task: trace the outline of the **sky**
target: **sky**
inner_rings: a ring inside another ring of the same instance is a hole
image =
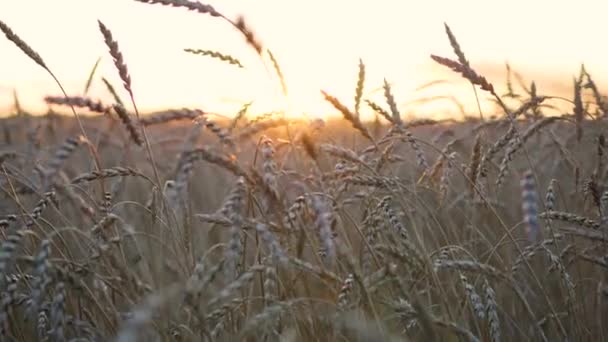
[[[454,58],[442,24],[448,23],[473,67],[500,88],[504,83],[506,61],[529,82],[535,80],[540,94],[571,96],[572,80],[583,62],[602,90],[608,83],[608,50],[605,46],[605,18],[608,2],[589,0],[568,1],[528,0],[397,1],[391,0],[315,0],[299,1],[277,0],[228,0],[207,2],[230,19],[242,15],[264,46],[273,52],[284,74],[289,94],[287,98],[282,95],[280,84],[268,59],[261,60],[235,29],[222,20],[183,9],[147,4],[131,0],[1,0],[0,18],[40,54],[71,95],[82,95],[86,80],[96,60],[103,58],[88,96],[108,102],[112,101],[99,78],[107,77],[126,95],[98,28],[97,20],[102,20],[112,32],[121,49],[130,72],[136,103],[142,111],[181,107],[192,107],[229,116],[237,112],[244,103],[254,101],[253,111],[260,112],[284,109],[295,115],[321,116],[335,110],[323,100],[320,90],[326,90],[352,108],[360,57],[366,65],[366,82],[364,98],[382,99],[381,87],[384,77],[389,81],[402,113],[443,117],[455,115],[456,107],[451,100],[419,101],[432,96],[454,97],[470,111],[475,112],[475,95],[469,83],[429,59],[431,53]],[[0,39],[0,112],[10,108],[13,103],[13,89],[17,92],[22,106],[31,111],[45,112],[47,107],[42,100],[45,95],[60,95],[59,89],[49,76],[6,39]],[[183,48],[215,50],[238,58],[246,68],[241,69],[207,57],[187,54]],[[443,81],[434,86],[419,88],[432,81]],[[489,103],[483,102],[485,111],[490,111]]]

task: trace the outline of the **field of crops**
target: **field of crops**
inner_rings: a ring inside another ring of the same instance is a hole
[[[281,112],[251,113],[246,105],[237,113],[210,113],[193,107],[139,114],[136,89],[131,86],[127,58],[121,54],[119,37],[100,21],[99,28],[122,83],[113,85],[92,72],[88,83],[103,83],[114,100],[107,104],[82,94],[66,94],[45,59],[0,20],[0,29],[23,53],[57,81],[57,93],[48,95],[49,113],[33,116],[16,105],[10,116],[0,120],[0,341],[553,341],[606,341],[603,324],[608,317],[608,254],[608,190],[604,186],[608,171],[605,153],[608,104],[588,72],[582,67],[568,99],[537,93],[534,85],[506,83],[506,94],[495,89],[505,81],[485,79],[469,62],[448,25],[444,26],[455,56],[430,58],[472,83],[479,95],[492,97],[497,111],[464,120],[404,119],[389,81],[383,82],[383,102],[366,98],[366,66],[360,61],[357,84],[353,84],[354,104],[321,90],[318,101],[325,101],[342,117],[324,120],[296,119]],[[286,87],[278,62],[261,43],[243,18],[229,19],[210,6],[188,0],[136,0],[144,3],[184,8],[201,14],[201,20],[223,20],[234,27],[259,57],[273,66],[278,82]],[[199,50],[192,53],[238,66],[239,59],[216,51]],[[375,120],[362,120],[361,108],[374,110]],[[545,114],[565,107],[560,116]]]

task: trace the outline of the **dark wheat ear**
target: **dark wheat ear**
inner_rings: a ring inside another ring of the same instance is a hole
[[[204,14],[208,14],[214,17],[221,17],[225,19],[223,15],[215,10],[212,6],[200,3],[196,1],[180,0],[133,0],[135,1],[150,4],[159,4],[167,6],[177,7],[181,7],[193,11]]]
[[[208,14],[213,17],[222,18],[243,34],[248,44],[255,49],[259,56],[262,56],[263,46],[246,23],[244,17],[240,16],[234,21],[225,16],[216,10],[210,5],[204,4],[197,1],[183,0],[134,0],[138,2],[150,4],[159,4],[167,6],[178,7],[184,8],[193,11],[204,14]]]
[[[96,61],[90,73],[86,83],[85,82],[85,87],[83,93],[84,96],[86,96],[89,91],[92,84],[93,79],[95,75],[100,64],[102,58],[100,56]]]
[[[18,47],[29,57],[35,62],[46,70],[50,73],[50,71],[46,64],[43,60],[41,56],[35,51],[24,41],[16,34],[12,31],[10,27],[4,23],[5,22],[0,21],[0,30],[6,35],[7,39],[13,42]]]
[[[118,43],[114,40],[111,31],[98,19],[99,28],[104,38],[105,43],[109,49],[110,54],[114,60],[114,64],[118,71],[120,77],[123,82],[124,88],[126,89],[130,96],[133,96],[131,85],[131,79],[129,74],[128,69],[124,61],[123,56],[119,49]]]
[[[576,138],[579,143],[582,138],[582,132],[583,134],[582,126],[582,122],[584,119],[584,111],[582,97],[581,93],[582,83],[582,78],[577,79],[575,76],[574,81],[574,99],[573,101],[574,105],[573,110],[575,118],[576,128]]]
[[[139,120],[140,116],[131,86],[131,80],[126,63],[124,61],[123,56],[119,48],[117,41],[115,41],[110,30],[99,20],[98,21],[99,28],[104,38],[104,40],[114,61],[115,66],[118,70],[121,79],[125,88],[129,94],[137,119]],[[116,105],[114,108],[116,112],[121,118],[128,129],[134,141],[140,145],[145,144],[146,149],[149,161],[152,166],[158,187],[162,184],[156,165],[150,144],[146,132],[145,127],[141,127],[141,138],[138,138],[138,133],[134,126],[127,119],[128,115],[122,106]]]
[[[0,20],[0,29],[5,35],[8,40],[12,42],[24,53],[37,64],[44,68],[54,80],[57,84],[66,98],[68,97],[62,85],[57,78],[46,64],[40,55],[35,51],[23,40],[15,33],[12,30],[7,24]],[[79,116],[76,112],[73,106],[69,105],[78,123],[80,129],[83,136],[87,137],[87,136]]]
[[[448,25],[444,24],[447,35],[454,52],[458,58],[458,62],[450,59],[434,55],[430,55],[434,61],[451,69],[456,72],[461,73],[463,77],[469,80],[472,84],[480,86],[482,90],[489,92],[495,99],[511,120],[513,120],[509,110],[495,91],[493,85],[484,77],[480,75],[471,67],[453,33]]]
[[[431,58],[436,62],[451,69],[456,72],[461,73],[463,77],[467,79],[472,83],[481,87],[481,89],[489,92],[493,95],[496,95],[492,84],[485,79],[485,77],[479,75],[473,70],[471,68],[451,59],[434,55],[431,55]]]
[[[255,49],[257,53],[261,56],[262,54],[263,47],[261,43],[252,31],[249,25],[245,21],[244,16],[238,16],[236,23],[233,24],[244,36],[248,44]]]

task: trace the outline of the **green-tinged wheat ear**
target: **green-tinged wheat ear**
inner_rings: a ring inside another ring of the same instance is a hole
[[[373,139],[369,133],[369,132],[362,123],[359,118],[355,115],[345,106],[336,98],[330,95],[324,91],[321,92],[325,99],[327,101],[331,104],[342,114],[344,118],[352,124],[354,128],[358,130],[362,135],[371,141],[373,141]]]
[[[450,28],[447,24],[448,23],[444,23],[445,30],[451,45],[454,51],[454,52],[458,58],[459,63],[463,65],[466,68],[470,68],[470,67],[469,63],[464,54],[464,53],[460,47],[460,46]]]
[[[496,294],[494,290],[490,285],[487,280],[484,279],[484,289],[486,301],[486,315],[487,315],[490,334],[491,340],[493,342],[500,342],[501,338],[500,320],[498,314],[498,306],[496,300]]]
[[[539,215],[540,218],[550,219],[554,220],[567,222],[577,224],[584,227],[590,228],[596,230],[600,228],[600,224],[597,222],[587,217],[581,216],[573,213],[557,211],[548,211],[540,214]]]
[[[521,96],[514,92],[512,80],[512,72],[510,64],[507,62],[505,63],[506,71],[506,83],[507,93],[503,96],[507,97],[514,98],[518,98]]]
[[[587,83],[582,87],[589,89],[591,89],[597,106],[599,111],[601,115],[605,117],[608,113],[608,104],[605,99],[600,92],[596,84],[593,80],[590,74],[583,68],[584,73],[587,79]]]
[[[113,98],[115,103],[119,104],[120,106],[125,107],[124,103],[120,97],[117,93],[113,85],[104,77],[103,76],[102,81],[106,87],[106,88]]]
[[[250,102],[246,103],[245,103],[237,113],[231,121],[228,130],[231,134],[236,127],[241,119],[246,116],[247,112],[249,108],[253,103],[253,101]]]
[[[220,13],[216,11],[213,7],[209,5],[203,4],[197,1],[181,0],[133,0],[135,1],[150,4],[159,4],[167,6],[177,7],[181,7],[189,10],[204,14],[208,14],[214,17],[223,17]]]
[[[255,182],[252,178],[241,166],[233,155],[228,155],[220,153],[208,147],[203,147],[192,150],[185,153],[185,158],[191,158],[192,161],[203,160],[221,167],[230,172],[236,176],[242,177],[246,180],[251,184],[255,184]]]
[[[248,44],[261,56],[262,54],[263,46],[246,22],[244,16],[239,16],[236,21],[235,26],[244,36]]]
[[[377,113],[379,114],[391,123],[395,123],[393,118],[391,114],[379,105],[376,103],[370,100],[365,100],[366,104],[373,110]]]
[[[390,85],[386,79],[384,79],[383,87],[384,91],[384,95],[391,111],[393,122],[395,124],[401,124],[402,122],[400,114],[398,110],[396,102],[391,90],[391,86]]]
[[[447,67],[460,74],[467,79],[472,83],[481,87],[481,89],[489,92],[493,95],[495,95],[494,88],[492,84],[488,82],[486,78],[478,74],[469,67],[463,65],[456,61],[447,58],[434,55],[431,55],[431,58],[436,62]]]
[[[284,95],[287,96],[288,92],[287,87],[283,73],[277,60],[271,50],[268,49],[266,50],[276,72],[280,82],[282,89]]]
[[[365,70],[365,64],[364,64],[362,59],[359,59],[359,67],[357,83],[355,91],[355,114],[359,115],[359,110],[364,88],[365,78],[366,75]]]
[[[92,82],[97,70],[102,58],[100,56],[96,61],[88,76],[87,81],[85,84],[85,89],[84,87],[83,95],[86,96],[92,84]]]
[[[240,68],[244,68],[240,60],[230,55],[225,54],[215,51],[211,50],[195,49],[187,48],[183,50],[186,52],[197,55],[208,56],[228,63],[229,64],[238,66]]]

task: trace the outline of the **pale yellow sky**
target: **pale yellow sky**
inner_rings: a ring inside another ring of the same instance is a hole
[[[540,93],[571,87],[571,80],[583,61],[602,89],[608,74],[608,52],[605,46],[605,14],[608,9],[608,2],[589,0],[568,1],[530,0],[429,1],[245,0],[225,0],[208,2],[231,19],[242,13],[264,45],[272,50],[282,67],[290,93],[290,111],[319,114],[333,110],[323,99],[318,90],[324,89],[352,107],[359,57],[367,64],[366,91],[381,87],[383,76],[393,83],[395,95],[404,113],[415,112],[437,114],[453,110],[454,106],[448,102],[433,106],[415,107],[406,103],[421,97],[433,95],[453,95],[466,105],[475,99],[469,84],[430,60],[429,53],[454,57],[442,27],[444,20],[451,26],[472,65],[497,85],[502,86],[504,79],[504,61],[508,61],[529,80],[536,80]],[[102,20],[112,31],[121,48],[132,77],[134,91],[139,107],[145,110],[188,106],[229,114],[236,112],[242,103],[254,100],[258,112],[282,107],[283,103],[278,82],[265,68],[237,31],[219,19],[181,9],[141,3],[129,0],[1,0],[0,18],[36,50],[65,85],[69,94],[80,94],[92,65],[100,55],[103,59],[90,95],[95,98],[110,99],[98,77],[106,76],[118,86],[120,82],[98,29],[97,19]],[[58,95],[59,91],[47,74],[5,39],[0,39],[0,108],[5,109],[12,105],[12,88],[17,89],[22,103],[27,109],[40,111],[46,108],[41,99],[47,94]],[[183,52],[184,47],[215,50],[238,57],[247,68],[239,69],[212,59]],[[450,84],[420,92],[414,91],[418,86],[436,79],[448,79]]]

